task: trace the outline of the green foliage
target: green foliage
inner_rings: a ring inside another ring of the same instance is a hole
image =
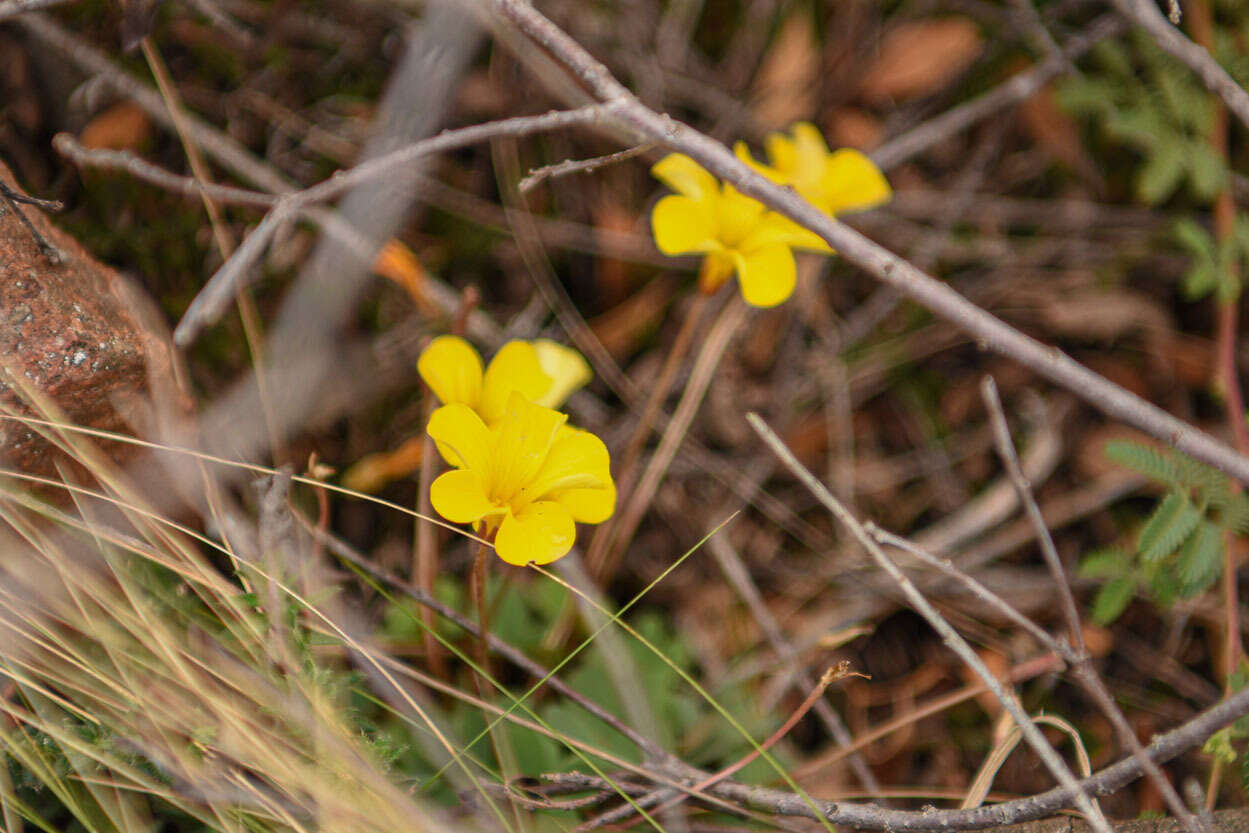
[[[1146,595],[1158,604],[1169,605],[1178,599],[1196,597],[1210,588],[1220,578],[1225,558],[1227,532],[1244,532],[1249,526],[1249,499],[1234,489],[1231,481],[1219,472],[1179,453],[1131,442],[1108,442],[1105,451],[1109,459],[1143,474],[1167,490],[1140,527],[1132,552],[1116,548],[1093,551],[1082,558],[1079,570],[1081,577],[1104,581],[1094,601],[1092,616],[1101,625],[1117,619],[1136,595]]]
[[[1135,174],[1136,193],[1141,201],[1152,206],[1165,201],[1184,188],[1201,203],[1209,203],[1229,181],[1226,161],[1209,146],[1207,137],[1212,124],[1215,104],[1195,76],[1179,63],[1161,51],[1144,32],[1137,31],[1126,39],[1102,42],[1092,52],[1093,69],[1085,74],[1072,76],[1058,86],[1058,98],[1062,106],[1074,115],[1085,117],[1112,143],[1133,148],[1143,159]]]
[[[1208,738],[1201,750],[1227,766],[1238,764],[1242,789],[1249,793],[1249,746],[1245,743],[1249,738],[1249,717],[1241,717],[1231,725],[1216,732]],[[1243,690],[1249,682],[1249,664],[1243,658],[1229,680],[1229,688],[1233,691]]]
[[[1249,263],[1249,214],[1237,214],[1233,235],[1217,242],[1203,226],[1187,217],[1177,221],[1173,229],[1175,241],[1192,257],[1192,263],[1184,279],[1183,287],[1185,295],[1190,301],[1213,295],[1221,303],[1229,303],[1238,299],[1241,289],[1240,275]]]
[[[620,643],[637,675],[636,693],[656,719],[657,741],[694,765],[712,768],[731,763],[751,752],[753,747],[670,667],[638,640],[625,636]],[[553,582],[508,582],[491,577],[492,631],[536,658],[554,664],[567,650],[547,643],[553,629],[572,607],[569,591]],[[558,736],[581,742],[615,757],[637,762],[637,750],[627,738],[574,703],[539,691],[525,705]],[[586,763],[564,742],[521,726],[504,724],[493,730],[505,732],[522,775],[586,769]],[[607,663],[619,661],[593,643],[558,673],[572,687],[616,716],[628,718]],[[480,737],[469,750],[473,759],[494,772],[501,769],[480,708],[460,700],[447,705],[448,721],[465,741]],[[694,671],[693,653],[660,614],[650,612],[628,617],[636,630],[679,668]],[[757,710],[748,690],[737,686],[713,693],[719,703],[737,718],[755,738],[764,737],[774,729],[778,720]],[[417,608],[405,599],[393,599],[383,614],[383,632],[392,639],[412,639],[424,632]],[[462,583],[449,577],[436,585],[435,592],[444,602],[466,608]],[[438,634],[457,644],[466,656],[475,656],[475,640],[459,628],[436,625]],[[774,775],[768,763],[758,760],[735,776],[748,781]],[[409,760],[408,766],[420,772],[439,773],[432,760]],[[606,770],[617,768],[610,760],[590,755],[596,765]],[[427,790],[435,785],[437,777],[423,783]],[[518,698],[526,688],[512,689]],[[408,744],[409,753],[420,745]],[[495,699],[504,706],[506,696]]]

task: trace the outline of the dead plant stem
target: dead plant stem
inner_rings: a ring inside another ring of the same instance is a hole
[[[749,413],[746,420],[791,472],[834,517],[844,525],[904,594],[909,605],[920,614],[941,637],[943,642],[970,668],[979,676],[1017,725],[1024,738],[1040,758],[1055,779],[1065,788],[1071,791],[1075,803],[1097,833],[1111,833],[1108,822],[1086,792],[1080,787],[1077,779],[1027,714],[1013,692],[1007,692],[972,648],[889,558],[856,518],[809,472],[758,415]]]
[[[696,359],[684,392],[658,445],[620,515],[614,540],[597,565],[596,576],[608,576],[614,574],[618,560],[623,556],[660,485],[701,404],[721,359],[746,318],[748,308],[736,293],[726,305],[712,327]]]
[[[617,463],[619,490],[622,503],[628,503],[637,485],[636,468],[638,460],[656,418],[670,391],[692,343],[695,332],[711,307],[711,298],[699,292],[686,313],[657,380],[647,399],[637,424]],[[611,577],[602,570],[607,554],[613,550],[618,522],[599,526],[588,549],[586,559],[599,583],[606,583]]]
[[[239,283],[233,290],[254,370],[262,414],[269,437],[272,458],[279,464],[286,459],[285,445],[276,427],[264,367],[263,327],[258,310],[246,287]],[[150,37],[144,37],[139,43],[166,107],[175,132],[179,138],[196,181],[204,186],[212,183],[207,164],[190,128],[179,93],[159,52]],[[207,190],[201,189],[200,195],[212,229],[215,244],[223,263],[229,261],[237,247],[220,208]]]

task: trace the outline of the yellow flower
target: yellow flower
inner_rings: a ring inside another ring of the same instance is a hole
[[[569,552],[575,539],[575,522],[601,523],[614,512],[616,493],[609,468],[607,447],[594,434],[568,427],[566,415],[527,400],[520,391],[511,391],[498,423],[491,428],[471,407],[458,401],[435,410],[426,429],[453,469],[439,476],[431,486],[430,498],[433,508],[448,521],[471,524],[493,536],[497,555],[513,565],[550,563]]]
[[[653,175],[678,193],[660,199],[652,212],[652,225],[657,247],[666,255],[705,253],[699,281],[701,291],[712,293],[736,271],[744,299],[755,307],[772,307],[791,296],[797,277],[792,247],[830,253],[828,245],[818,236],[719,181],[688,156],[671,153],[652,168]]]
[[[765,147],[771,166],[766,166],[756,162],[743,142],[738,142],[734,148],[738,158],[778,184],[791,185],[806,199],[822,211],[830,215],[851,211],[867,210],[888,201],[893,193],[883,174],[869,157],[857,150],[844,148],[831,152],[817,127],[802,121],[791,128],[792,137],[774,132],[765,138]]]
[[[476,411],[489,426],[502,419],[511,392],[518,391],[531,401],[549,408],[559,408],[573,392],[586,384],[591,378],[590,368],[582,356],[574,350],[548,340],[507,342],[484,369],[481,357],[473,346],[459,336],[439,336],[429,344],[418,359],[418,371],[443,405],[463,404]]]

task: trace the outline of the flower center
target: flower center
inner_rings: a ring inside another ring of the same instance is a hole
[[[734,191],[728,186],[724,186],[723,194],[716,202],[717,238],[727,249],[737,249],[755,229],[763,212],[763,206],[754,200]]]

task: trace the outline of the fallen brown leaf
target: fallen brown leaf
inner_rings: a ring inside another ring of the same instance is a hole
[[[905,23],[889,31],[883,38],[875,60],[862,77],[860,91],[864,98],[873,101],[910,99],[934,93],[967,68],[981,53],[983,41],[976,23],[961,17],[946,17]]]
[[[79,137],[80,142],[84,147],[94,149],[127,150],[137,150],[146,144],[151,134],[152,125],[150,119],[145,112],[132,102],[126,101],[109,108],[92,119],[83,129]]]
[[[816,85],[819,77],[820,57],[811,19],[808,13],[799,12],[790,15],[783,23],[764,58],[757,74],[752,93],[752,109],[758,122],[765,127],[782,129],[799,120],[810,117],[817,105]]]

